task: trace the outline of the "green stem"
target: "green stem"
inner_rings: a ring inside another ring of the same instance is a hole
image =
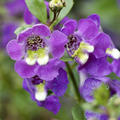
[[[79,103],[82,103],[80,102],[84,100],[83,99],[80,95],[79,89],[77,84],[76,81],[76,80],[72,71],[71,67],[67,61],[66,63],[67,71],[68,71],[72,81],[73,86],[74,86],[75,93]]]

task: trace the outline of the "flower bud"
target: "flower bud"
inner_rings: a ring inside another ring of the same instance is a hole
[[[51,0],[49,4],[50,9],[54,12],[56,12],[60,11],[64,6],[65,8],[65,1],[63,0]]]

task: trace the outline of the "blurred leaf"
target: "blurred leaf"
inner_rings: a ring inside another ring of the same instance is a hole
[[[120,97],[117,96],[119,95],[114,95],[109,99],[107,107],[109,110],[111,116],[113,116],[118,117],[120,112]]]
[[[110,63],[114,62],[113,61],[113,59],[109,57],[107,57],[107,61]]]
[[[25,26],[18,27],[15,31],[14,33],[17,35],[20,33],[24,30],[28,28],[32,27],[32,25],[23,25]]]
[[[107,85],[103,84],[101,86],[94,91],[94,97],[98,104],[102,105],[106,105],[108,101],[110,94],[109,90]]]
[[[81,106],[77,104],[77,105],[74,106],[72,110],[73,119],[76,120],[86,120],[84,111],[81,107]]]
[[[119,77],[114,73],[113,72],[110,74],[106,76],[110,78],[113,80],[120,80],[120,77]]]
[[[102,25],[104,28],[106,27],[112,30],[114,29],[116,32],[116,30],[120,31],[120,26],[119,22],[120,16],[120,10],[117,3],[117,0],[94,0],[85,2],[84,3],[82,7],[82,14],[87,15],[87,16],[91,14],[95,13],[99,15],[100,15],[101,19]],[[79,8],[78,10],[80,11]],[[114,24],[115,23],[117,24]]]
[[[65,0],[66,4],[66,7],[63,8],[60,13],[57,19],[51,26],[52,27],[59,23],[70,11],[72,8],[74,3],[73,0]]]
[[[46,23],[47,19],[47,13],[46,6],[44,2],[44,0],[25,0],[26,3],[28,7],[32,14],[36,16],[40,21],[40,22],[45,23]]]
[[[68,96],[63,96],[65,97],[61,97],[60,100],[61,106],[60,110],[56,116],[54,117],[57,118],[57,120],[72,120],[72,108],[75,102],[74,99]]]

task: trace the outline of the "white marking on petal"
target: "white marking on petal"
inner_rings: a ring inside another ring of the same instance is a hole
[[[110,54],[114,57],[112,58],[119,59],[120,58],[120,54],[119,50],[114,48],[112,51],[112,54]]]
[[[86,79],[87,79],[87,75],[84,71],[80,71],[79,73],[80,79],[80,86],[83,86]]]
[[[120,51],[118,49],[114,48],[112,49],[108,48],[106,51],[107,54],[110,55],[115,59],[119,59],[120,57]]]
[[[94,46],[90,45],[89,43],[81,42],[80,46],[83,51],[85,50],[86,51],[90,53],[92,53],[94,50]]]
[[[90,56],[86,53],[83,53],[80,57],[80,62],[83,64],[85,64],[87,61],[89,57]]]
[[[25,60],[28,65],[34,65],[36,62],[36,58],[30,59],[28,56]]]
[[[87,50],[90,54],[91,53],[94,51],[94,46],[90,45],[89,45]]]
[[[45,100],[47,96],[47,92],[45,90],[41,92],[37,91],[36,90],[35,97],[38,101],[44,101]]]
[[[39,65],[44,65],[48,63],[49,59],[49,57],[47,53],[44,57],[41,57],[37,58],[37,63],[38,61]]]

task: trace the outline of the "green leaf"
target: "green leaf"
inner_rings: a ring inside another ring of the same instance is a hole
[[[119,78],[115,73],[112,72],[112,73],[106,76],[107,77],[108,77],[113,80],[120,80],[120,76]]]
[[[52,29],[56,24],[57,24],[69,13],[72,8],[74,3],[73,0],[65,0],[66,4],[66,7],[63,8],[60,13],[57,19],[51,26]]]
[[[25,26],[18,27],[15,31],[14,33],[17,35],[20,33],[24,30],[28,28],[32,27],[32,25],[23,25]]]
[[[46,6],[44,2],[44,0],[25,0],[26,3],[29,9],[33,15],[37,17],[40,21],[40,22],[45,23],[46,23],[47,19],[47,13]]]
[[[109,57],[107,57],[107,61],[110,63],[114,62],[113,61],[113,59]]]
[[[77,104],[77,105],[74,106],[72,110],[72,115],[74,120],[86,120],[84,111],[81,107],[81,106]]]
[[[102,105],[106,105],[109,99],[110,93],[107,85],[103,84],[99,87],[99,88],[94,91],[94,97],[98,104]]]

